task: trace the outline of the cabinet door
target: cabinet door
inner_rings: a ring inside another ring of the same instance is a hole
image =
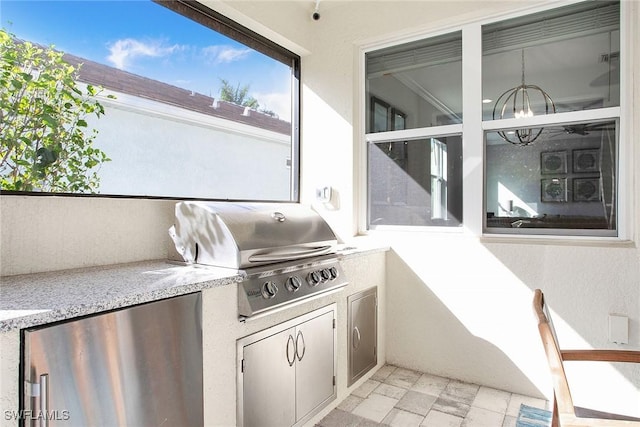
[[[38,396],[33,396],[31,387],[25,384],[24,409],[32,414],[24,425],[73,426],[194,426],[203,425],[201,301],[201,293],[194,293],[40,328],[34,328],[24,332],[24,359],[23,364],[25,381],[39,384]],[[41,424],[42,419],[48,419],[47,423]]]
[[[291,328],[243,347],[243,426],[274,427],[292,426],[295,422],[295,364],[296,360],[295,341],[295,328]]]
[[[334,393],[334,345],[333,312],[329,312],[300,324],[296,328],[296,406],[298,422],[310,412],[332,397]]]
[[[348,379],[348,385],[350,385],[362,376],[377,364],[377,356],[376,352],[377,340],[377,288],[373,288],[353,295],[348,298],[349,333],[349,345],[348,356],[349,360]]]

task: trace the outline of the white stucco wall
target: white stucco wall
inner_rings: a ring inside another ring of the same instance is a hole
[[[554,312],[557,330],[564,347],[597,347],[640,348],[640,255],[635,243],[615,244],[539,240],[519,242],[507,239],[483,240],[473,233],[417,233],[376,233],[375,237],[391,244],[394,251],[388,258],[387,273],[388,287],[387,360],[400,365],[527,394],[550,395],[548,373],[531,311],[532,289],[543,288]],[[446,2],[428,1],[406,2],[326,2],[321,3],[321,20],[315,23],[308,17],[313,5],[302,2],[229,2],[224,5],[228,11],[239,11],[249,16],[244,22],[260,21],[262,25],[309,51],[302,59],[303,71],[302,199],[313,202],[313,191],[318,182],[332,184],[340,196],[338,205],[316,206],[346,236],[355,233],[363,186],[362,140],[364,112],[360,106],[359,47],[371,43],[449,28],[460,22],[484,16],[499,16],[524,7],[535,7],[534,2]],[[602,392],[575,396],[581,403],[602,403],[610,410],[631,413],[638,410],[640,374],[637,368],[604,367],[599,369],[589,365],[573,374],[573,381],[593,381]],[[630,322],[630,344],[617,347],[606,339],[608,313],[626,314]],[[639,138],[630,135],[634,140],[626,144],[627,182],[638,189],[638,177],[633,172],[640,163],[637,150],[632,150]],[[637,199],[627,212],[633,212],[626,225],[636,231],[639,223]],[[638,36],[636,31],[632,57],[638,70]],[[464,218],[473,226],[483,214],[479,211],[476,218]],[[635,8],[633,19],[637,26],[639,12]],[[639,95],[637,84],[633,97],[637,104]],[[637,125],[640,112],[636,111],[632,119]],[[623,187],[632,197],[635,193]]]
[[[400,365],[527,394],[548,393],[548,376],[530,308],[532,289],[541,286],[554,313],[560,339],[565,347],[617,347],[607,341],[607,314],[618,313],[629,317],[630,344],[619,348],[640,349],[640,253],[636,244],[638,236],[634,231],[632,244],[614,244],[536,241],[520,242],[506,239],[486,241],[468,233],[378,233],[375,237],[392,245],[394,252],[387,262],[387,361]],[[313,204],[345,239],[356,234],[363,164],[359,161],[363,149],[361,120],[365,115],[359,106],[358,45],[448,26],[464,20],[530,6],[533,2],[434,1],[388,2],[321,1],[321,21],[310,20],[314,2],[229,1],[207,4],[302,55],[302,79],[301,198],[304,203]],[[173,203],[159,201],[94,199],[33,198],[0,196],[2,274],[7,274],[163,257],[167,227],[171,222]],[[591,393],[580,397],[584,401],[606,402],[612,410],[637,411],[640,371],[605,366],[602,372],[589,368],[575,375],[576,380],[593,380],[609,399]],[[635,189],[640,188],[638,137],[634,135],[625,155],[627,179]],[[315,187],[326,185],[334,187],[334,197],[329,205],[314,202]],[[640,31],[634,32],[634,79],[640,82]],[[638,197],[628,209],[632,230],[640,228]],[[640,107],[630,119],[640,129]],[[640,101],[640,85],[634,85],[633,101]],[[613,379],[605,382],[600,374],[614,373]],[[636,26],[640,18],[637,6],[633,16]]]
[[[94,144],[108,155],[111,161],[104,163],[99,170],[100,180],[99,192],[103,194],[125,194],[149,196],[231,199],[291,200],[291,167],[286,164],[291,158],[291,140],[290,136],[148,100],[115,92],[116,100],[104,98],[101,102],[105,108],[105,115],[98,119],[91,117],[90,125],[99,131]]]

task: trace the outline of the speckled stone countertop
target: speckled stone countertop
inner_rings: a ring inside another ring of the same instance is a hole
[[[133,305],[198,291],[209,288],[233,284],[242,280],[242,276],[236,271],[222,268],[191,266],[173,264],[163,261],[151,261],[137,263],[79,269],[4,277],[0,277],[0,333],[19,328],[25,328]]]
[[[135,263],[22,275],[0,277],[0,332],[31,327],[162,299],[220,286],[232,285],[241,281],[243,276],[235,270],[212,267],[174,264],[161,260]],[[337,253],[344,259],[387,250],[384,246],[340,245]]]

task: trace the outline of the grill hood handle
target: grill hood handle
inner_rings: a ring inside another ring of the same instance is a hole
[[[329,245],[324,246],[309,248],[303,248],[295,250],[287,249],[289,250],[271,251],[253,254],[249,258],[249,262],[274,262],[299,259],[314,256],[322,255],[331,252],[333,246]]]

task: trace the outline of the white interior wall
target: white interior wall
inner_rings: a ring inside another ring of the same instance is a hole
[[[387,267],[387,360],[400,365],[529,394],[548,392],[548,377],[530,309],[531,289],[542,287],[554,312],[561,340],[565,346],[616,347],[606,339],[608,313],[624,314],[630,318],[630,344],[622,348],[640,348],[640,254],[635,244],[615,245],[533,242],[522,245],[509,240],[483,241],[465,234],[406,233],[377,235],[395,249]],[[321,21],[315,22],[310,19],[314,1],[232,1],[207,3],[302,55],[302,162],[301,195],[303,203],[313,203],[344,238],[356,234],[360,192],[361,110],[359,106],[358,49],[359,43],[403,36],[442,27],[483,14],[498,14],[524,5],[531,6],[531,2],[432,1],[406,2],[326,1],[320,3]],[[167,228],[172,220],[173,202],[141,200],[1,196],[0,205],[2,218],[1,253],[2,275],[163,257]],[[609,406],[631,412],[637,405],[640,375],[637,371],[606,367],[600,372],[595,369],[579,372],[575,378],[612,386],[608,394],[617,398]],[[639,152],[631,147],[626,152],[631,182],[638,189]],[[332,185],[335,191],[331,204],[320,205],[313,201],[317,185]],[[640,36],[635,32],[635,69],[640,71]],[[636,230],[640,227],[637,199],[631,220]],[[640,129],[640,108],[631,119]],[[633,100],[640,100],[640,85],[634,86]],[[615,377],[607,382],[600,376],[612,371]],[[598,395],[590,394],[583,399],[599,401]],[[635,23],[639,20],[637,7],[634,11]]]

